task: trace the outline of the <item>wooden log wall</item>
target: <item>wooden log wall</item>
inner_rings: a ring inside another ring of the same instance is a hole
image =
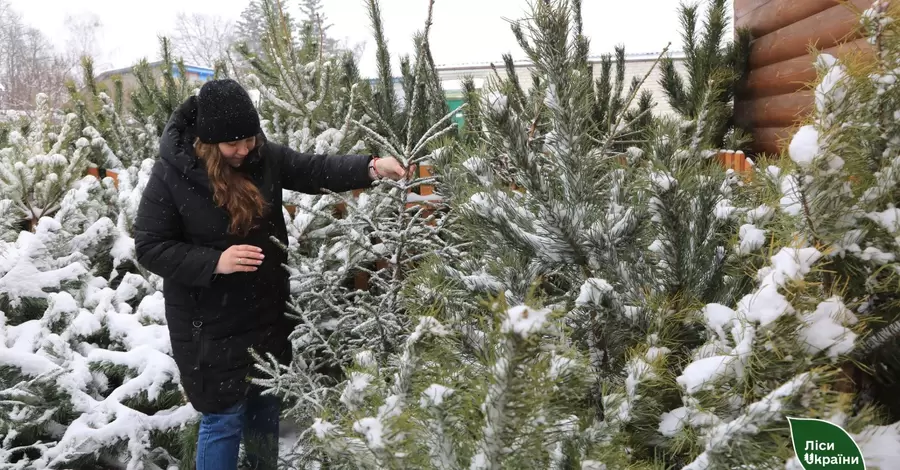
[[[870,45],[859,36],[859,14],[872,4],[874,0],[734,0],[735,26],[749,28],[753,38],[750,56],[750,71],[747,82],[738,90],[735,105],[735,117],[738,124],[751,130],[754,138],[751,153],[775,154],[783,149],[792,134],[792,130],[811,110],[815,99],[810,85],[817,79],[813,50],[829,53],[839,58],[848,53],[870,52]]]

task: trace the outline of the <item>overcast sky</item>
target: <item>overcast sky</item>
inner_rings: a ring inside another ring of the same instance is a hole
[[[158,59],[157,35],[171,32],[178,11],[210,13],[236,19],[247,4],[245,0],[10,0],[15,10],[21,13],[28,24],[38,27],[63,48],[68,34],[64,25],[67,14],[96,13],[102,23],[100,56],[95,69],[99,71],[132,65],[141,58]],[[507,20],[525,17],[529,4],[527,0],[436,0],[431,37],[433,55],[437,64],[500,61],[502,53],[511,53],[520,59],[523,54],[511,34]],[[674,17],[680,0],[583,0],[584,27],[591,39],[592,53],[611,52],[616,44],[624,44],[628,53],[660,52],[671,40],[673,50],[680,49],[678,22]],[[374,44],[363,0],[324,0],[325,11],[333,36],[354,43],[366,42],[361,69],[364,74],[374,74]],[[411,52],[413,33],[423,27],[428,0],[381,0],[386,33],[396,69],[398,55]],[[288,8],[296,8],[298,0],[284,0]]]

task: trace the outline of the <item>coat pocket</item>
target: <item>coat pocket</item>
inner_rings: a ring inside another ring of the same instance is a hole
[[[194,307],[196,308],[200,306],[204,289],[200,287],[194,287],[190,289],[190,295],[193,302]]]

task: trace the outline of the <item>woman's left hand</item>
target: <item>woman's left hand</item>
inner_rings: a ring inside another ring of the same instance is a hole
[[[408,168],[404,167],[398,160],[393,157],[384,157],[376,160],[374,164],[376,172],[376,176],[389,179],[396,181],[410,176],[415,175],[416,165],[413,165]]]

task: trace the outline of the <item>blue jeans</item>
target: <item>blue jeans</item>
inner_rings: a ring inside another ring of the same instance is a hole
[[[256,470],[273,470],[277,469],[278,445],[278,432],[281,402],[278,396],[251,393],[247,398],[221,413],[201,415],[196,460],[196,470],[237,470],[240,444],[243,438],[249,469]]]

